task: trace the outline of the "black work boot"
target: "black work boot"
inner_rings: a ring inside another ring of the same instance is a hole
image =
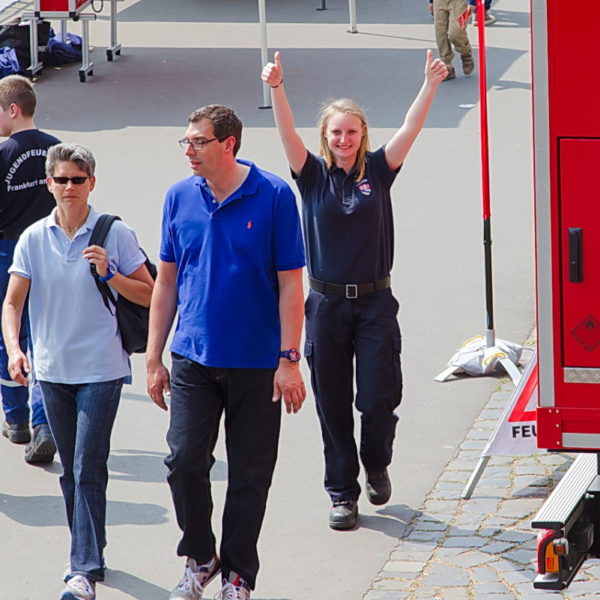
[[[28,443],[31,439],[31,435],[28,422],[22,423],[9,423],[4,421],[2,428],[2,435],[10,440],[10,442],[17,444]]]
[[[386,469],[378,471],[367,471],[366,476],[366,490],[367,496],[370,502],[375,505],[381,505],[387,503],[391,495],[391,483]]]
[[[45,423],[34,426],[33,431],[33,439],[26,449],[25,456],[26,463],[41,463],[52,462],[56,451],[56,447],[50,430],[48,424]]]
[[[350,529],[354,527],[357,521],[358,513],[357,500],[338,500],[333,502],[329,515],[329,525],[332,529],[341,530]]]

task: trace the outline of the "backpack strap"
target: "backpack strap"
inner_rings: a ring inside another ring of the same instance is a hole
[[[102,214],[95,225],[91,235],[89,245],[97,245],[103,247],[111,227],[115,220],[121,220],[117,215]],[[114,314],[109,303],[116,305],[116,301],[107,283],[100,281],[99,276],[96,269],[96,265],[90,263],[90,270],[107,310],[113,315]]]
[[[114,221],[121,220],[117,215],[102,214],[96,223],[92,232],[89,244],[92,245],[97,245],[103,247],[107,236]]]

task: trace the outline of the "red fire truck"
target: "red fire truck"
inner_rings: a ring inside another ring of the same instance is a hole
[[[600,79],[594,72],[595,50],[599,41],[594,19],[574,15],[574,5],[564,0],[531,0],[533,67],[534,144],[536,234],[537,318],[539,373],[539,400],[537,412],[538,446],[553,451],[576,452],[578,457],[536,516],[531,526],[540,530],[538,537],[538,575],[534,583],[535,588],[559,590],[568,586],[587,556],[600,557],[600,187],[595,183],[600,172]]]

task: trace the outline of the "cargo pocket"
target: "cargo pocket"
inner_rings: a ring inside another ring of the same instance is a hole
[[[393,348],[393,355],[392,359],[393,363],[394,383],[394,408],[400,404],[402,397],[403,383],[403,379],[401,365],[401,360],[400,356],[402,348],[402,343],[401,336],[398,334],[393,336],[392,340]]]

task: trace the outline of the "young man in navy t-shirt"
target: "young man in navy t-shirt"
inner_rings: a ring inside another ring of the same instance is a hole
[[[12,75],[0,80],[0,135],[9,137],[0,146],[0,303],[4,301],[9,278],[8,270],[12,262],[14,248],[21,233],[31,224],[49,215],[55,205],[54,199],[48,190],[46,183],[45,163],[48,148],[61,142],[57,138],[36,128],[33,119],[37,101],[35,92],[30,81],[22,76]],[[5,420],[2,426],[2,435],[15,443],[31,443],[26,447],[25,460],[30,463],[52,462],[56,450],[43,407],[40,387],[35,380],[32,389],[32,407],[31,424],[33,428],[33,441],[29,427],[30,413],[28,405],[29,390],[12,382],[7,369],[8,359],[4,342],[0,335],[0,385]],[[20,338],[21,348],[25,350],[28,344],[27,317],[24,316]]]

